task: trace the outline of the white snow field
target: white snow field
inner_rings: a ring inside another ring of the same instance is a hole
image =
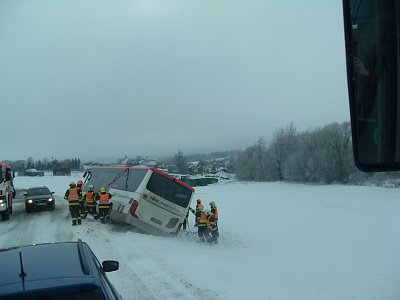
[[[100,260],[115,259],[120,262],[120,270],[109,273],[109,277],[124,299],[263,299],[286,300],[301,299],[314,300],[367,300],[400,299],[400,191],[396,189],[369,187],[311,185],[280,183],[253,183],[231,182],[196,188],[194,199],[201,198],[206,205],[212,200],[216,202],[220,212],[220,244],[213,246],[198,243],[196,234],[189,233],[169,238],[139,234],[126,225],[114,224],[105,225],[91,219],[84,220],[82,226],[72,227],[67,205],[62,197],[70,182],[82,178],[80,173],[69,177],[15,177],[16,188],[27,188],[31,186],[46,185],[56,194],[56,210],[25,214],[23,202],[15,202],[14,212],[9,221],[0,222],[0,247],[5,247],[46,242],[71,241],[80,238],[88,243]],[[195,231],[193,224],[194,216],[190,215],[191,231]]]

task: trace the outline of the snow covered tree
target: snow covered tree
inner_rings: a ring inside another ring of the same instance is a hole
[[[181,174],[187,174],[188,166],[187,167],[187,162],[184,156],[182,151],[180,149],[177,154],[174,157],[174,161],[178,171]]]
[[[268,171],[270,167],[267,160],[265,143],[263,139],[259,138],[258,142],[252,146],[248,147],[242,152],[238,154],[234,162],[234,170],[237,177],[241,180],[248,180],[263,181],[272,179]]]
[[[295,148],[296,138],[296,129],[292,123],[285,128],[282,128],[275,131],[272,142],[267,152],[267,157],[272,161],[272,166],[275,170],[278,175],[280,181],[285,179],[285,170],[290,156],[293,152]]]

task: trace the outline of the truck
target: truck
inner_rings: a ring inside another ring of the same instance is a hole
[[[9,220],[9,217],[12,212],[12,206],[13,200],[15,196],[15,191],[13,181],[14,174],[11,171],[11,167],[5,163],[0,162],[0,213],[2,221]]]

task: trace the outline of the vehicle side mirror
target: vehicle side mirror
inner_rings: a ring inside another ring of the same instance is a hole
[[[343,0],[347,70],[347,76],[351,118],[354,159],[358,168],[363,171],[387,171],[400,170],[400,83],[399,79],[400,71],[400,46],[398,39],[400,20],[398,16],[398,2],[394,0],[372,0],[368,1],[352,0]]]
[[[27,197],[27,193],[24,193],[23,196],[26,197]]]
[[[54,192],[54,191],[50,193],[52,194],[56,193]]]
[[[110,272],[115,271],[119,269],[119,263],[120,262],[111,260],[107,260],[102,262],[102,267],[105,272]]]

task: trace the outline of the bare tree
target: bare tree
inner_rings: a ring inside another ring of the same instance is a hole
[[[292,123],[285,128],[277,129],[274,133],[272,142],[267,152],[267,156],[269,160],[271,160],[273,167],[278,175],[280,181],[287,179],[285,175],[285,169],[287,168],[287,164],[289,160],[290,155],[294,152],[296,141],[296,129]]]
[[[249,180],[262,181],[269,180],[267,171],[269,167],[268,162],[266,155],[266,149],[264,139],[260,138],[253,146],[247,148],[241,153],[237,157],[234,162],[234,166],[235,172],[238,178],[242,180]]]
[[[188,166],[187,167],[187,162],[184,156],[182,151],[180,149],[176,155],[175,154],[174,160],[179,173],[182,174],[187,174]]]

